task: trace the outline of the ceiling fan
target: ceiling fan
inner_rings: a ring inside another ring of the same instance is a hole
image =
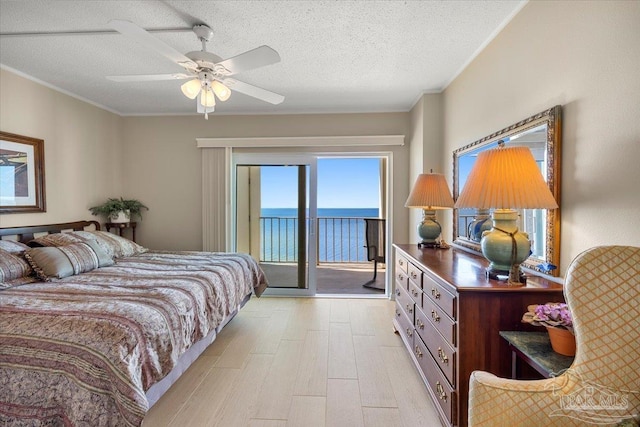
[[[195,25],[192,29],[202,44],[202,50],[182,54],[134,23],[124,20],[113,20],[108,23],[117,31],[144,46],[154,50],[184,68],[185,72],[169,74],[107,76],[109,80],[120,82],[132,82],[191,79],[181,86],[183,94],[191,99],[197,99],[197,113],[205,113],[205,120],[215,108],[216,97],[221,101],[226,101],[230,96],[232,91],[236,91],[272,104],[279,104],[285,100],[283,96],[229,77],[241,72],[280,62],[280,57],[277,52],[268,46],[264,45],[225,60],[206,50],[206,43],[212,38],[213,32],[207,25]]]

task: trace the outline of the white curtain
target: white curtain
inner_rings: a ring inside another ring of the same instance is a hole
[[[230,207],[230,163],[232,148],[202,148],[202,173],[203,239],[203,251],[221,252],[229,250],[228,241],[227,219]]]

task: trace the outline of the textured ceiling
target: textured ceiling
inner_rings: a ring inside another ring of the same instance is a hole
[[[0,1],[0,33],[111,30],[107,23],[112,19],[129,20],[146,29],[189,27],[204,22],[215,31],[207,49],[225,59],[265,44],[278,51],[282,59],[280,63],[236,75],[237,79],[286,96],[285,102],[275,106],[235,92],[229,100],[216,106],[216,114],[369,112],[409,110],[421,94],[441,91],[523,5],[522,1],[192,1]],[[195,113],[195,102],[181,95],[180,81],[121,83],[106,80],[106,75],[172,73],[184,71],[162,56],[133,43],[119,34],[0,37],[0,65],[123,115],[186,114]],[[192,32],[165,32],[153,34],[182,53],[200,49],[200,43]]]

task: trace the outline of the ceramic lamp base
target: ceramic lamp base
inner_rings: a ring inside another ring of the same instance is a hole
[[[438,243],[437,240],[441,233],[441,228],[440,224],[436,221],[435,214],[434,210],[423,209],[423,215],[422,222],[418,225],[417,230],[418,234],[421,239],[421,245],[435,245]]]
[[[523,276],[519,269],[520,264],[529,257],[531,252],[530,247],[530,242],[527,234],[519,231],[517,225],[518,214],[515,210],[507,209],[497,209],[492,213],[493,227],[490,232],[484,232],[481,242],[481,247],[483,255],[491,262],[489,268],[491,272],[498,272],[502,275],[508,276],[509,283],[524,283],[519,279]],[[497,277],[499,274],[492,274],[493,278]]]
[[[467,231],[467,235],[469,239],[476,242],[480,242],[482,237],[483,233],[490,230],[492,226],[491,224],[491,220],[488,209],[478,209],[473,221],[469,225]]]

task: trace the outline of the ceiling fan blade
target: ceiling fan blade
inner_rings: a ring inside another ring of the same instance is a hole
[[[184,67],[194,69],[198,67],[192,60],[154,36],[142,28],[129,21],[123,20],[109,20],[109,25],[117,31],[144,46],[154,50],[166,57],[175,63]]]
[[[284,101],[285,97],[276,93],[230,78],[228,78],[221,81],[233,91],[236,91],[244,94],[264,101],[276,105],[281,103]]]
[[[194,78],[198,76],[181,73],[175,73],[173,74],[164,74],[142,75],[128,75],[106,76],[106,78],[112,81],[121,82],[135,82],[154,81],[177,80],[192,78]]]
[[[264,45],[223,61],[218,64],[224,66],[229,71],[231,75],[245,71],[280,62],[281,59],[278,52],[268,46]]]

